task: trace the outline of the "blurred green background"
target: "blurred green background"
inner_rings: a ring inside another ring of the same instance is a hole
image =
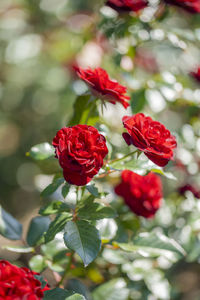
[[[145,112],[166,125],[178,138],[178,148],[174,164],[169,165],[168,169],[178,177],[177,181],[163,180],[166,200],[155,221],[143,223],[147,229],[159,227],[180,241],[190,254],[190,261],[182,261],[175,267],[160,263],[173,289],[173,299],[200,299],[200,269],[199,265],[200,253],[200,204],[190,192],[184,197],[179,195],[177,191],[180,186],[187,184],[195,185],[196,189],[200,191],[200,115],[199,111],[200,101],[200,84],[192,79],[189,74],[200,62],[200,15],[191,15],[174,8],[167,8],[163,11],[159,11],[159,1],[150,1],[151,6],[144,10],[140,16],[119,15],[113,10],[103,6],[103,1],[69,0],[0,0],[0,202],[3,207],[24,224],[26,233],[27,222],[36,214],[40,201],[40,192],[52,179],[37,165],[26,154],[33,145],[52,140],[58,130],[67,123],[73,111],[73,104],[76,96],[86,92],[87,88],[75,75],[73,69],[74,64],[94,67],[101,66],[107,70],[110,75],[126,85],[131,96],[131,108],[127,113]],[[122,128],[119,118],[115,118],[117,112],[121,116],[126,113],[120,106],[113,107],[110,105],[104,115],[105,121],[116,134],[111,134],[110,141],[113,146],[124,147],[123,141],[118,142]],[[149,298],[135,294],[132,299],[160,299],[158,294],[151,291]],[[1,256],[5,258],[15,258],[19,256],[2,250]],[[1,237],[1,245],[11,243]],[[126,264],[124,272],[131,272]],[[165,294],[161,299],[171,299]],[[143,288],[143,283],[138,287],[139,291]]]

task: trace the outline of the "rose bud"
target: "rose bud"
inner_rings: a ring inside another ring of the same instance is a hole
[[[164,167],[173,157],[173,151],[177,145],[175,138],[165,126],[157,121],[153,121],[151,117],[148,117],[141,113],[139,113],[130,117],[125,115],[122,120],[125,128],[127,129],[128,133],[123,133],[123,137],[127,144],[130,145],[132,144],[145,154],[149,159],[159,166]]]
[[[121,183],[115,187],[115,193],[120,196],[123,197],[125,202],[134,213],[139,216],[142,216],[146,218],[152,218],[161,205],[162,193],[162,185],[160,177],[151,172],[148,175],[144,176],[139,175],[129,170],[124,170],[121,175]]]
[[[85,185],[92,180],[92,179],[98,172],[103,165],[103,158],[107,155],[108,151],[106,143],[105,137],[99,133],[97,129],[91,126],[83,125],[77,125],[70,127],[65,127],[59,130],[54,138],[52,143],[55,148],[56,157],[58,158],[60,165],[63,169],[63,174],[65,179],[68,183],[73,184],[79,186]]]
[[[83,69],[79,67],[75,67],[75,71],[76,70],[79,77],[81,79],[86,83],[94,96],[104,101],[107,101],[113,104],[117,104],[115,103],[117,102],[121,103],[126,109],[129,105],[128,100],[130,100],[129,96],[125,95],[127,91],[127,88],[122,85],[120,85],[117,81],[113,80],[110,79],[106,71],[101,68],[96,68],[92,70],[91,68]]]

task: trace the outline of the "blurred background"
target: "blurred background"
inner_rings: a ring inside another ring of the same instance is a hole
[[[188,260],[173,265],[163,260],[155,262],[148,260],[136,262],[131,270],[125,262],[121,270],[130,278],[130,288],[134,291],[131,299],[175,299],[192,300],[200,299],[200,208],[200,172],[200,83],[189,74],[200,65],[200,16],[189,14],[177,8],[165,7],[156,0],[150,1],[150,6],[138,14],[119,15],[115,10],[103,5],[104,1],[75,0],[0,0],[0,202],[3,208],[23,223],[25,236],[30,219],[37,214],[38,208],[41,203],[40,192],[52,180],[51,171],[43,168],[30,159],[26,154],[33,145],[45,142],[51,142],[57,131],[67,124],[73,112],[73,104],[76,97],[86,92],[88,88],[74,75],[73,66],[77,64],[83,67],[103,67],[108,71],[109,75],[128,87],[131,103],[128,113],[144,112],[165,124],[177,137],[178,145],[175,161],[167,167],[179,180],[172,181],[163,178],[165,197],[163,207],[153,221],[143,222],[146,229],[159,228],[180,242],[183,247],[190,253]],[[109,136],[109,141],[113,147],[125,147],[124,143],[120,137],[122,131],[121,116],[127,113],[121,106],[108,105],[104,115],[105,124],[116,133]],[[97,277],[95,284],[104,282],[106,277],[113,277],[116,271],[112,263],[121,264],[122,258],[110,259],[108,252],[103,256],[112,266],[106,271],[109,275]],[[0,256],[10,260],[20,259],[21,254],[0,250]],[[20,244],[1,237],[1,245]]]

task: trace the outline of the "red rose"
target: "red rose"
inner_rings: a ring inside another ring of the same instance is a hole
[[[11,264],[8,261],[2,260],[0,262],[0,300],[38,300],[43,299],[44,294],[42,293],[46,290],[49,290],[48,284],[42,289],[40,281],[35,278],[34,275],[39,275],[39,274],[30,270],[26,268],[20,268],[16,266]]]
[[[197,80],[195,81],[198,81],[200,84],[200,67],[198,67],[196,71],[190,73],[193,78]]]
[[[136,147],[141,151],[143,151],[146,156],[156,164],[162,167],[166,165],[173,157],[173,151],[177,145],[175,137],[171,135],[170,131],[162,124],[158,122],[151,119],[151,117],[146,117],[143,113],[139,113],[131,117],[125,115],[122,120],[125,128],[127,129],[128,133],[123,133],[123,137],[128,145],[132,144]]]
[[[129,170],[123,170],[121,177],[121,183],[115,187],[115,191],[117,195],[124,197],[125,202],[133,212],[137,215],[142,216],[146,218],[150,218],[154,216],[156,212],[159,208],[161,203],[162,193],[162,184],[160,178],[152,172],[145,176],[139,175]]]
[[[101,68],[97,68],[93,70],[90,68],[86,69],[78,68],[80,67],[75,67],[75,71],[76,70],[79,77],[87,84],[94,95],[104,101],[108,101],[113,104],[117,104],[115,103],[117,102],[121,103],[126,109],[129,105],[130,104],[126,101],[130,99],[130,97],[126,95],[125,95],[127,91],[127,88],[121,85],[116,81],[110,79],[106,71]]]
[[[189,191],[193,193],[193,194],[196,198],[200,198],[200,190],[195,187],[194,185],[186,184],[180,187],[179,188],[178,190],[181,195],[184,195],[186,191]]]
[[[54,139],[52,144],[56,149],[56,156],[59,160],[60,165],[63,169],[63,173],[65,180],[71,184],[74,184],[80,186],[85,185],[92,180],[93,176],[97,174],[99,170],[103,165],[103,158],[107,155],[108,151],[105,138],[94,127],[85,125],[77,125],[72,127],[65,127],[58,131]]]
[[[200,0],[165,0],[166,3],[172,5],[178,6],[182,8],[191,13],[200,13]]]
[[[148,5],[148,1],[146,0],[108,0],[106,3],[107,6],[109,6],[114,9],[118,11],[132,11],[136,12],[144,8]]]

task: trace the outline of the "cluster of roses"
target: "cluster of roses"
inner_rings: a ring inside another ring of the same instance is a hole
[[[62,168],[64,177],[67,182],[79,186],[86,185],[99,171],[103,164],[103,158],[107,155],[108,151],[105,138],[96,128],[86,125],[77,125],[70,127],[65,127],[58,131],[53,141],[56,155]],[[133,116],[124,116],[122,120],[124,126],[127,131],[123,133],[123,138],[128,145],[133,145],[147,156],[152,161],[159,166],[164,167],[173,157],[173,151],[176,147],[176,142],[175,138],[165,126],[142,113],[139,113]],[[160,178],[152,172],[145,176],[142,176],[128,170],[123,170],[121,178],[121,183],[115,188],[115,192],[124,198],[125,202],[135,214],[148,218],[153,217],[160,206],[160,201],[162,197],[162,187]],[[126,108],[128,107],[130,98],[126,94],[127,88],[115,81],[110,79],[106,71],[100,68],[92,69],[84,69],[76,67],[77,74],[88,86],[95,97],[109,102],[113,104],[120,103]]]

